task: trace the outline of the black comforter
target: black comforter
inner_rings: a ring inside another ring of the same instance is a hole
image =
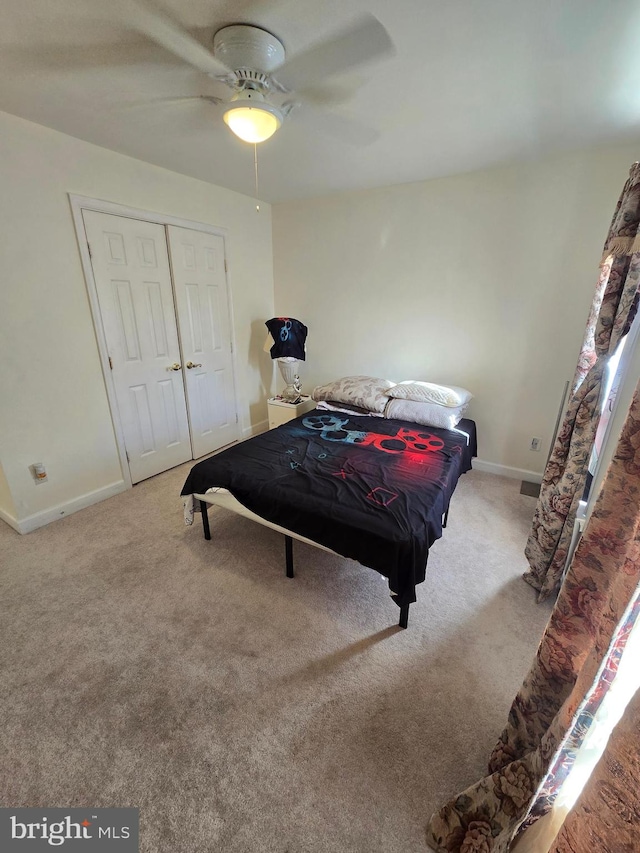
[[[477,454],[475,422],[463,419],[455,430],[422,427],[410,422],[344,415],[317,410],[232,447],[193,466],[181,494],[202,494],[215,485],[229,490],[237,500],[257,515],[362,563],[386,576],[398,605],[415,601],[415,587],[425,579],[428,549],[442,534],[442,520],[460,475],[471,468],[471,458]]]

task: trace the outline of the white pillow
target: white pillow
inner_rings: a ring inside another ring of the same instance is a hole
[[[392,398],[439,404],[439,405],[453,408],[467,404],[473,396],[468,390],[457,386],[445,386],[427,382],[408,380],[400,383],[389,389],[385,393]]]
[[[422,425],[447,429],[454,429],[462,417],[467,407],[467,403],[457,407],[448,407],[433,403],[415,402],[417,401],[391,398],[385,412],[385,418],[409,421]]]

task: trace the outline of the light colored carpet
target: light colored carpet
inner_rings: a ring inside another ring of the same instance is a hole
[[[0,802],[12,806],[138,806],[141,811],[141,851],[246,853],[377,853],[425,851],[425,823],[433,810],[485,772],[486,762],[545,626],[551,607],[536,605],[534,591],[519,578],[526,565],[522,553],[535,500],[519,494],[520,483],[473,471],[462,478],[452,504],[448,529],[432,549],[426,582],[420,586],[406,632],[397,628],[398,609],[388,597],[386,583],[374,571],[295,542],[296,579],[285,578],[283,537],[220,508],[210,511],[213,541],[203,541],[200,524],[184,528],[178,495],[189,466],[183,466],[137,486],[133,490],[22,537],[0,522],[1,606]]]

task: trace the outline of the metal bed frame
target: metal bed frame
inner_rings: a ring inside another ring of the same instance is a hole
[[[293,539],[295,538],[331,553],[337,553],[326,547],[301,536],[269,522],[268,526],[284,534],[285,544],[285,569],[287,578],[294,579],[293,546]],[[211,540],[211,535],[208,514],[208,506],[215,505],[215,501],[208,501],[197,495],[194,497],[199,501],[202,518],[204,536],[205,540]],[[408,620],[410,603],[408,602],[400,606],[399,627],[406,629],[408,625]],[[449,505],[443,516],[442,527],[446,529],[449,513]]]

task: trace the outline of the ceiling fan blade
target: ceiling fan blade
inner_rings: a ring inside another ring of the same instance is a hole
[[[169,51],[197,69],[210,75],[228,74],[230,70],[199,42],[186,31],[183,26],[158,5],[150,0],[128,0],[127,21],[128,25],[164,47]]]
[[[319,85],[306,88],[297,92],[305,102],[320,107],[333,107],[342,105],[353,99],[359,88],[363,85],[364,80],[355,78],[347,82],[342,82],[326,83]]]
[[[272,73],[278,84],[286,91],[299,90],[316,84],[326,77],[340,73],[355,66],[366,63],[392,53],[394,49],[390,36],[381,23],[373,15],[367,14],[336,36],[311,48],[287,61]]]
[[[377,129],[353,119],[338,114],[333,112],[312,110],[316,116],[322,115],[317,122],[317,129],[330,135],[342,142],[359,147],[364,147],[373,143],[380,137],[380,133]],[[300,113],[307,112],[306,106]]]
[[[199,95],[186,95],[182,96],[171,96],[151,98],[143,100],[130,101],[120,107],[122,110],[136,110],[142,108],[153,108],[159,106],[165,105],[169,106],[174,105],[179,105],[198,102],[207,102],[215,106],[225,102],[222,99],[215,96]]]
[[[160,61],[166,61],[167,54],[155,44],[146,39],[140,39],[134,43],[75,45],[66,45],[62,48],[54,44],[41,43],[21,48],[2,47],[2,57],[18,67],[23,66],[31,70],[36,70],[75,73],[79,70],[96,70],[113,67],[115,63],[123,67],[148,64],[156,64]]]

